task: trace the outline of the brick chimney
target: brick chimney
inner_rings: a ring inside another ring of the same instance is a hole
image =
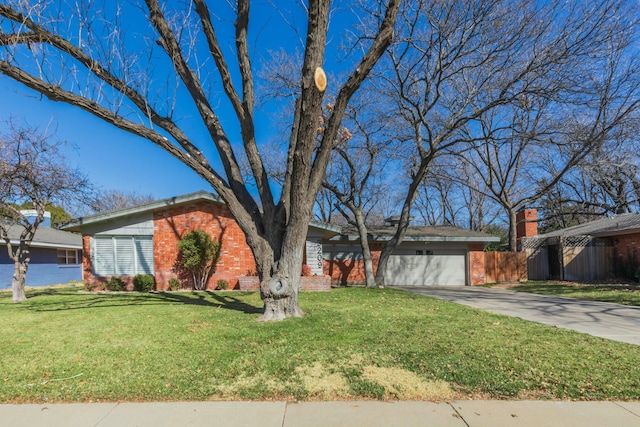
[[[517,244],[518,248],[521,248],[521,244],[522,238],[532,237],[538,235],[537,213],[537,209],[528,209],[524,208],[526,209],[522,209],[516,213],[516,236]]]

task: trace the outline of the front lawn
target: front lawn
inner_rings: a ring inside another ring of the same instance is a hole
[[[300,300],[307,317],[276,323],[256,323],[261,304],[258,293],[234,292],[83,294],[76,288],[31,290],[24,304],[12,304],[10,292],[0,292],[1,358],[0,381],[0,402],[145,401],[168,400],[267,399],[311,400],[352,399],[411,399],[444,400],[469,397],[482,398],[640,399],[640,353],[638,347],[489,313],[438,300],[394,290],[340,289],[325,293],[301,293]]]
[[[548,282],[527,282],[508,288],[511,290],[539,294],[552,295],[604,302],[608,302],[626,305],[640,306],[640,286],[637,284],[581,284]]]

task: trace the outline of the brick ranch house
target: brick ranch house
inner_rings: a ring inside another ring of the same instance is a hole
[[[178,254],[178,242],[185,233],[192,230],[203,230],[220,242],[220,256],[207,285],[207,289],[215,289],[219,280],[227,281],[230,289],[256,289],[255,264],[244,234],[234,219],[224,202],[215,195],[204,191],[152,202],[135,207],[76,219],[66,224],[64,230],[82,233],[83,281],[89,284],[105,283],[111,276],[119,276],[130,285],[135,274],[150,274],[155,277],[157,290],[168,289],[168,280],[177,276],[174,267]],[[410,285],[462,285],[477,284],[471,269],[485,267],[473,261],[474,254],[482,253],[485,243],[497,241],[496,237],[452,227],[410,227],[406,239],[391,257],[387,283]],[[359,242],[350,230],[312,221],[309,226],[304,259],[315,278],[303,278],[302,290],[328,289],[331,282],[341,284],[362,282],[364,276]],[[392,227],[375,227],[370,232],[375,267],[382,245],[391,235]]]
[[[632,278],[640,266],[640,214],[622,214],[589,222],[552,232],[523,239],[523,249],[526,253],[529,275],[529,280],[549,280],[588,281],[603,279],[616,276]]]

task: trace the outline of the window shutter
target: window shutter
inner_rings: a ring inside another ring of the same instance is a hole
[[[115,275],[135,275],[135,250],[132,237],[128,236],[115,236],[116,252],[116,262]]]
[[[136,262],[136,274],[154,274],[154,264],[153,241],[153,236],[137,236],[135,239],[136,253],[137,257]]]
[[[95,246],[95,251],[94,262],[95,274],[99,276],[113,275],[115,266],[114,259],[114,253],[113,240],[111,236],[107,237],[96,237],[94,238]]]

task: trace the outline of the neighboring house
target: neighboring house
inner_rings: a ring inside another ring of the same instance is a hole
[[[480,274],[475,270],[484,270],[484,262],[483,251],[485,244],[499,241],[498,237],[450,226],[410,226],[403,241],[389,258],[385,279],[385,285],[426,286],[459,286],[481,284],[475,278]],[[324,249],[325,273],[331,276],[334,281],[342,284],[364,282],[364,271],[360,242],[354,229],[345,229],[341,234],[323,242]],[[392,237],[396,230],[395,223],[388,226],[367,227],[375,272],[383,245]]]
[[[63,227],[67,230],[81,232],[83,241],[83,279],[85,283],[94,284],[105,283],[111,276],[119,276],[130,285],[135,274],[149,274],[155,276],[157,290],[168,289],[168,280],[179,275],[175,271],[179,241],[188,231],[203,230],[220,243],[220,255],[208,283],[208,288],[215,288],[219,279],[227,281],[230,289],[237,288],[240,276],[254,275],[256,270],[253,256],[242,231],[224,202],[217,196],[204,191],[152,202],[135,207],[72,220]],[[339,230],[328,226],[311,224],[309,228],[307,243],[307,252],[316,258],[323,239],[335,235]],[[314,274],[323,274],[308,260]]]
[[[640,214],[622,214],[610,218],[606,218],[529,238],[523,240],[523,248],[527,252],[529,280],[549,280],[587,281],[602,279],[612,276],[633,276],[640,265]]]
[[[26,286],[34,287],[68,283],[69,281],[82,281],[82,270],[81,266],[82,254],[82,239],[80,235],[50,228],[50,215],[47,211],[45,221],[39,225],[30,247],[31,258],[26,277]],[[9,257],[5,241],[0,238],[0,289],[10,288],[14,270],[14,263]],[[9,234],[12,244],[19,244],[19,236],[23,229],[19,226],[12,226],[9,230]]]

